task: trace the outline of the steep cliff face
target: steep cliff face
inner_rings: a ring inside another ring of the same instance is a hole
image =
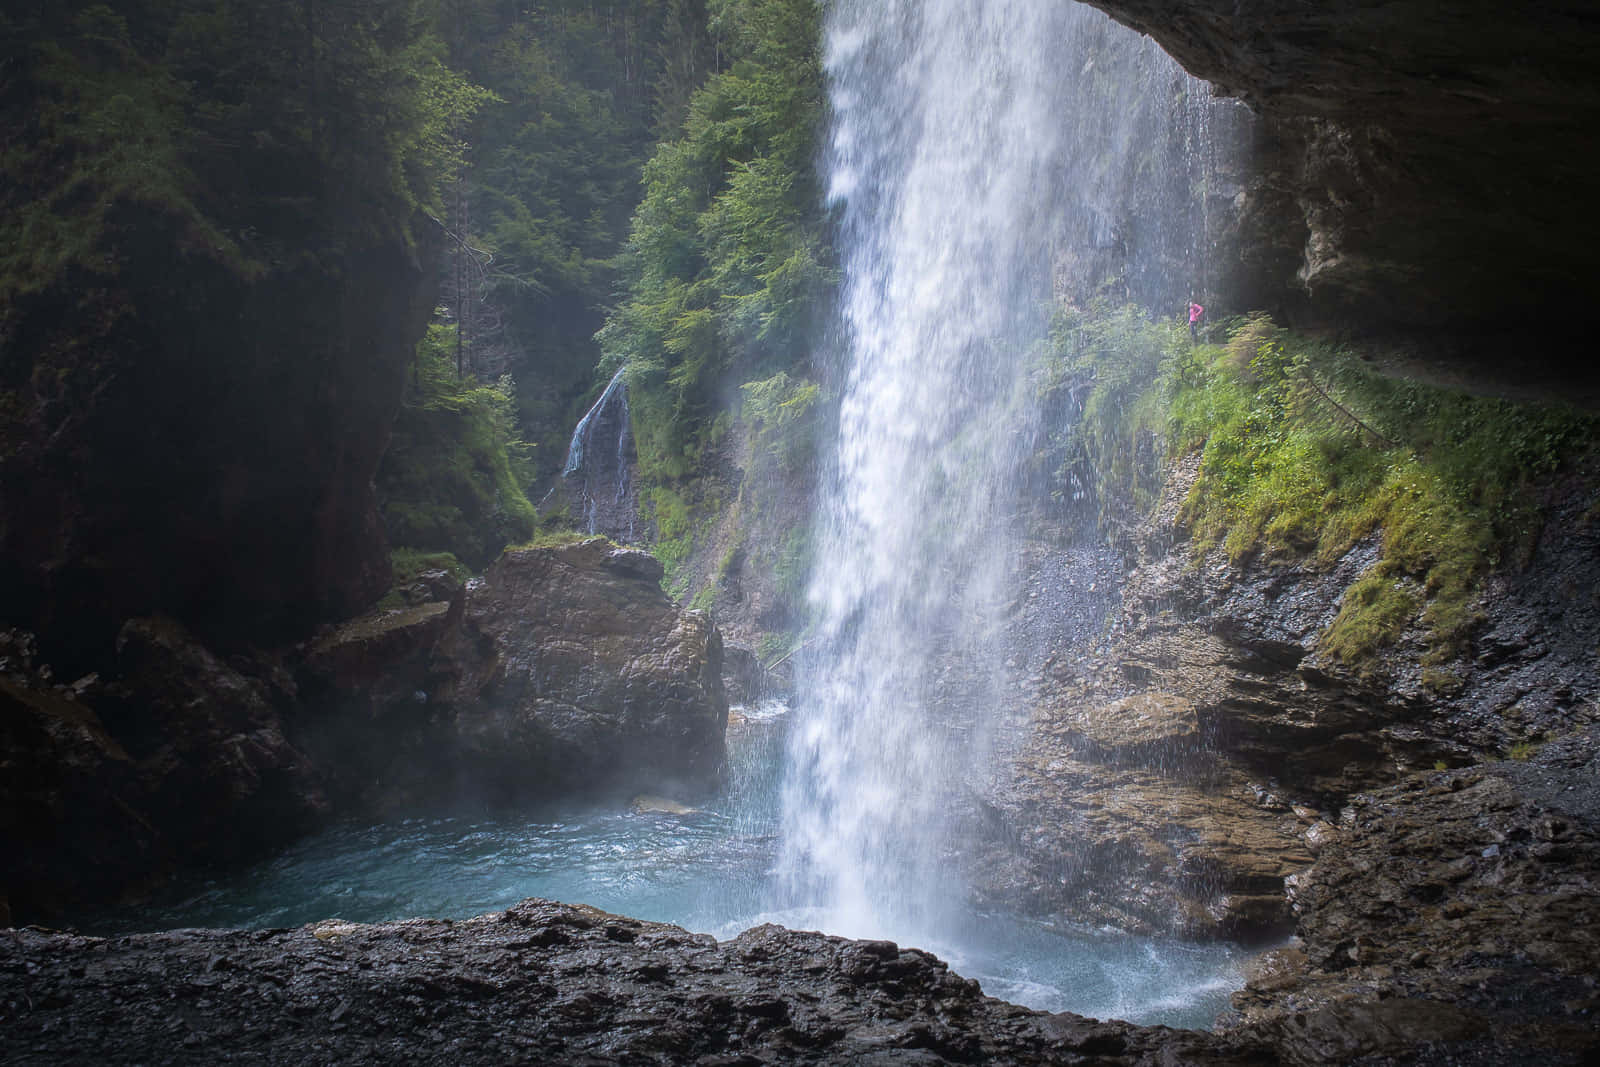
[[[1573,7],[1518,8],[1466,0],[1446,4],[1383,0],[1328,6],[1277,0],[1241,4],[1220,0],[1090,0],[1113,17],[1152,37],[1192,73],[1250,104],[1263,118],[1253,185],[1240,198],[1257,306],[1274,306],[1299,322],[1377,334],[1405,344],[1397,366],[1504,392],[1536,391],[1595,404],[1600,383],[1588,360],[1558,343],[1581,333],[1600,221],[1595,205],[1593,128],[1600,119],[1600,87],[1591,74],[1600,20]]]
[[[1506,567],[1490,579],[1474,606],[1484,620],[1456,656],[1431,659],[1420,620],[1414,618],[1394,645],[1352,665],[1329,653],[1322,641],[1355,580],[1378,556],[1377,540],[1368,538],[1328,564],[1256,555],[1232,563],[1219,549],[1198,556],[1178,516],[1200,465],[1198,454],[1174,466],[1162,500],[1135,545],[1114,614],[1098,639],[1070,640],[1086,611],[1077,591],[1105,575],[1042,570],[1012,623],[1033,641],[1018,644],[1034,695],[1034,710],[1009,776],[986,800],[992,846],[976,862],[980,891],[1041,911],[1126,927],[1251,935],[1289,928],[1294,916],[1283,886],[1338,835],[1339,811],[1353,795],[1389,786],[1430,767],[1463,767],[1531,747],[1600,721],[1600,673],[1592,652],[1600,641],[1600,606],[1589,578],[1600,535],[1590,517],[1598,499],[1594,484],[1572,477],[1553,487],[1542,533],[1524,567]]]
[[[7,164],[0,190],[0,620],[35,632],[56,669],[83,671],[108,665],[123,620],[158,613],[176,616],[206,641],[241,644],[303,637],[314,623],[360,610],[387,586],[388,567],[371,484],[399,403],[403,375],[433,304],[435,226],[426,208],[442,169],[431,92],[447,89],[420,22],[403,12],[331,4],[314,12],[239,3],[206,18],[173,9],[68,3],[11,14],[4,21]]]
[[[351,614],[377,598],[388,583],[388,567],[372,483],[399,401],[405,367],[431,307],[431,278],[397,236],[251,282],[175,251],[180,235],[166,233],[163,219],[135,211],[127,222],[135,237],[115,291],[90,276],[12,307],[0,337],[5,352],[0,462],[0,596],[7,620],[36,630],[60,666],[100,667],[124,618],[157,611],[177,616],[203,633],[260,641],[304,632],[317,620]]]

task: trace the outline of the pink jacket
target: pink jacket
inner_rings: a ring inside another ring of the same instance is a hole
[[[1191,302],[1189,306],[1189,322],[1192,324],[1197,322],[1203,314],[1204,310],[1203,306],[1197,303]]]

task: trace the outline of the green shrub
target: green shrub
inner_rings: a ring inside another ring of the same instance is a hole
[[[435,324],[419,347],[413,374],[377,479],[384,520],[392,546],[452,553],[473,569],[485,567],[506,544],[530,539],[536,527],[535,513],[523,490],[527,475],[525,451],[515,429],[515,385],[507,376],[491,386],[457,378],[452,360],[454,328]]]
[[[1051,477],[1058,500],[1068,493],[1073,470],[1092,469],[1101,519],[1110,523],[1145,511],[1154,503],[1160,491],[1168,420],[1162,391],[1152,386],[1188,343],[1175,326],[1151,322],[1143,311],[1130,305],[1116,308],[1098,304],[1086,312],[1058,308],[1052,322],[1048,357],[1036,376],[1035,389],[1048,409],[1060,406],[1060,395],[1091,382],[1080,415],[1063,419],[1047,449],[1061,464]]]
[[[742,398],[741,417],[750,427],[753,456],[756,462],[771,461],[784,468],[793,468],[813,460],[816,444],[816,408],[821,389],[814,383],[781,371],[769,378],[743,384],[740,388]]]

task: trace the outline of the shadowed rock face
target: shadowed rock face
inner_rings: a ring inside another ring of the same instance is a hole
[[[354,249],[325,269],[284,269],[252,283],[177,256],[166,243],[165,220],[138,217],[127,224],[142,239],[129,255],[129,290],[50,293],[17,303],[0,337],[0,566],[0,622],[37,632],[57,667],[80,672],[108,666],[114,639],[126,618],[161,613],[178,619],[210,643],[273,642],[303,637],[319,621],[347,616],[376,600],[389,582],[389,566],[372,482],[400,401],[406,366],[432,306],[432,276],[397,238]],[[101,313],[78,301],[103,299],[120,310]]]
[[[0,630],[0,899],[22,922],[100,906],[154,882],[177,865],[240,860],[288,842],[332,813],[382,806],[404,809],[426,801],[545,799],[556,795],[653,792],[692,797],[714,785],[722,769],[727,706],[721,687],[721,638],[704,612],[680,612],[660,589],[660,564],[645,553],[598,539],[561,548],[514,551],[501,559],[470,592],[439,573],[409,591],[427,602],[357,618],[297,650],[222,660],[173,619],[130,619],[118,637],[116,674],[57,685],[26,634]]]
[[[1600,82],[1592,76],[1600,25],[1592,12],[1561,5],[1515,6],[1467,0],[1370,0],[1332,5],[1283,0],[1090,0],[1096,7],[1154,39],[1193,74],[1248,102],[1263,118],[1254,185],[1240,200],[1256,302],[1275,306],[1304,325],[1327,325],[1406,341],[1415,348],[1397,367],[1493,390],[1600,403],[1600,383],[1583,350],[1572,354],[1553,341],[1585,333],[1600,219],[1595,173],[1600,157],[1592,132],[1600,120]]]
[[[722,638],[703,611],[680,611],[660,588],[661,564],[647,553],[595,538],[563,547],[508,550],[471,588],[450,593],[450,606],[435,602],[354,619],[313,645],[306,670],[317,711],[305,724],[314,754],[372,802],[403,804],[423,796],[454,791],[506,800],[609,790],[697,795],[716,781],[723,762],[727,706],[721,680]]]
[[[55,685],[14,651],[0,680],[0,892],[20,921],[104,903],[131,889],[149,885],[177,863],[227,862],[288,842],[328,813],[320,770],[288,739],[272,687],[223,663],[172,619],[129,619],[118,639],[120,678],[108,684],[91,677],[69,686]]]

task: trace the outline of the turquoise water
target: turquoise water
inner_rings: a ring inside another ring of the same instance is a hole
[[[749,711],[729,727],[729,785],[724,795],[700,811],[677,815],[572,807],[533,812],[460,815],[335,826],[258,865],[213,878],[179,882],[150,906],[82,921],[85,933],[108,934],[184,927],[289,928],[329,918],[368,923],[417,916],[462,918],[497,910],[534,895],[678,925],[725,939],[764,921],[805,929],[817,927],[806,910],[765,911],[777,843],[779,778],[786,721],[783,705],[769,704]],[[1131,937],[1119,933],[1051,928],[1002,915],[972,913],[950,930],[946,943],[922,945],[980,983],[987,994],[1040,1009],[1177,1026],[1207,1027],[1237,986],[1242,949]]]

